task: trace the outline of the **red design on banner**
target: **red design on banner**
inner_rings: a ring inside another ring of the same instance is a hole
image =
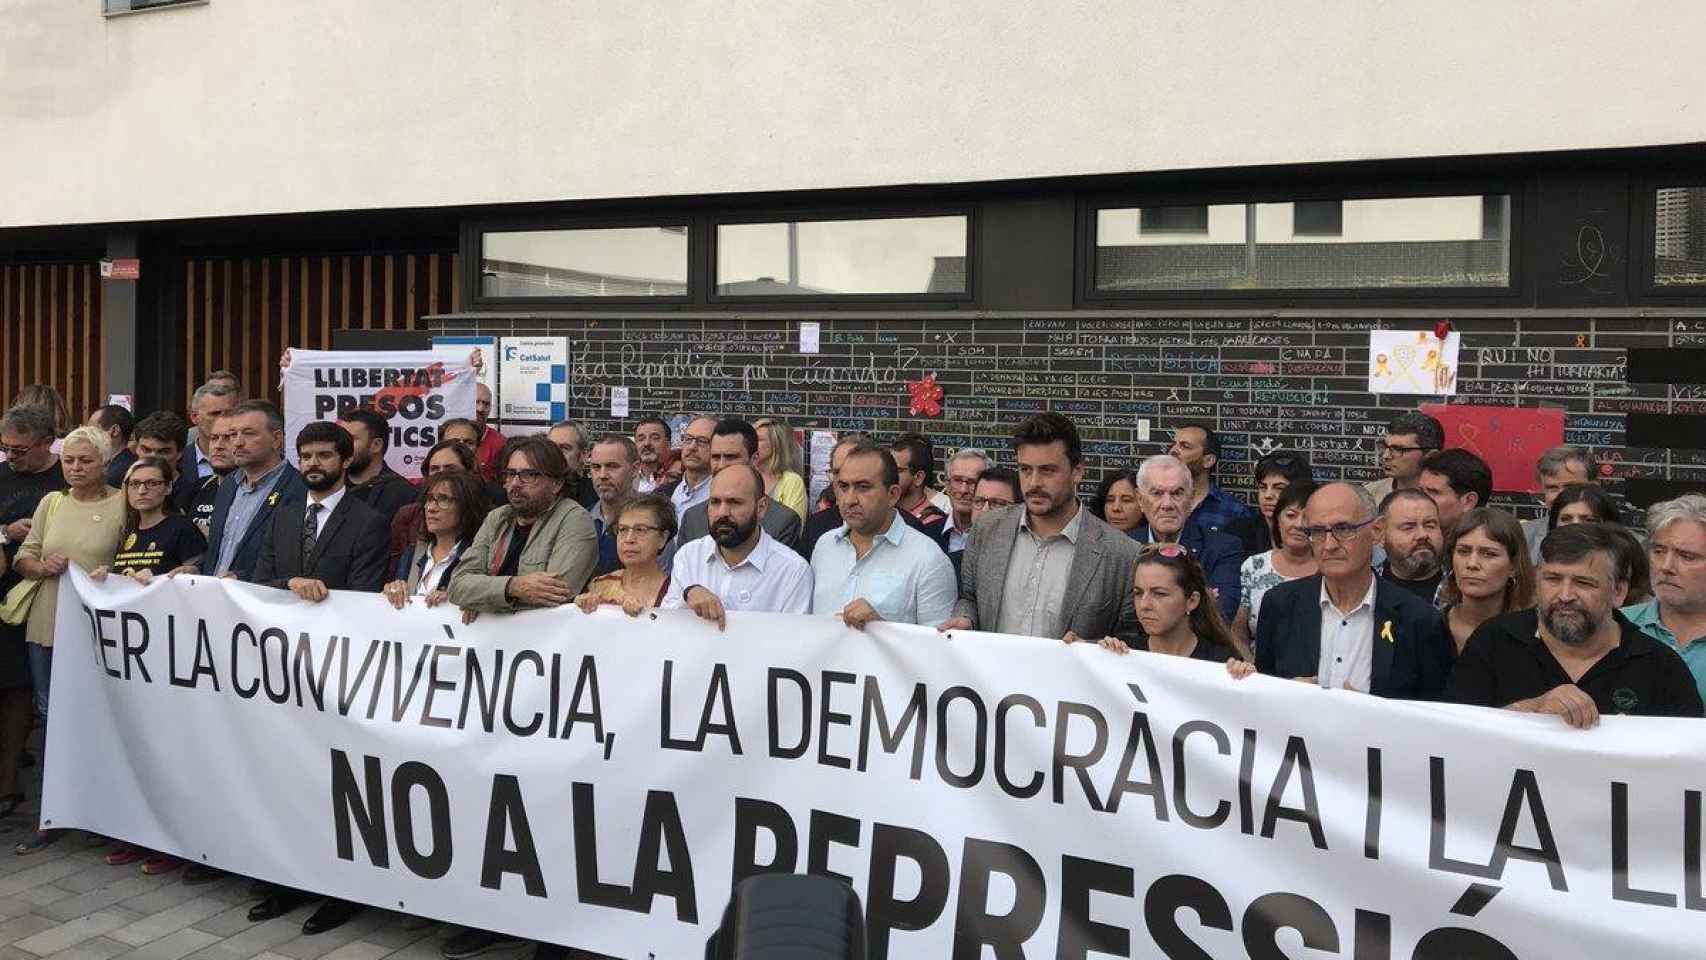
[[[1444,428],[1446,448],[1461,447],[1481,457],[1492,469],[1494,490],[1504,492],[1539,492],[1535,470],[1538,459],[1546,450],[1564,443],[1564,410],[1552,408],[1428,404],[1421,407],[1422,411],[1438,419]]]
[[[909,382],[908,387],[910,398],[910,415],[921,416],[937,417],[941,415],[944,390],[936,381],[933,372],[920,380]]]
[[[415,383],[396,385],[382,388],[373,395],[368,407],[389,419],[396,414],[405,399],[411,397],[423,397],[434,389],[434,385],[449,383],[455,379],[455,374],[445,372],[443,362],[435,362],[420,372],[425,375],[417,379]]]

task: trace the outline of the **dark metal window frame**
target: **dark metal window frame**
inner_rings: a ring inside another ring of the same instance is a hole
[[[108,18],[123,17],[138,14],[149,13],[186,7],[207,6],[212,0],[166,0],[166,2],[154,2],[150,6],[134,9],[112,10],[109,6],[109,0],[101,0],[102,15]]]
[[[1526,302],[1532,295],[1523,244],[1525,219],[1528,215],[1527,184],[1522,178],[1429,180],[1405,180],[1299,183],[1289,185],[1277,180],[1192,190],[1087,194],[1080,197],[1075,276],[1076,306],[1085,307],[1151,306],[1156,307],[1283,305],[1296,301],[1316,304],[1502,306]],[[1280,288],[1109,291],[1095,289],[1096,217],[1101,210],[1150,206],[1235,205],[1324,200],[1343,201],[1484,195],[1509,194],[1511,203],[1507,240],[1509,283],[1500,287]]]
[[[975,204],[947,204],[898,207],[846,207],[803,209],[776,208],[715,214],[707,217],[705,253],[706,302],[712,306],[753,305],[832,308],[850,305],[969,305],[974,301],[976,286],[976,213]],[[962,216],[965,222],[965,289],[959,293],[908,293],[738,296],[717,293],[717,227],[754,224],[911,219]]]
[[[523,218],[519,217],[474,221],[464,230],[462,254],[465,262],[471,306],[481,308],[508,308],[538,306],[588,306],[677,305],[694,303],[696,250],[701,244],[700,229],[692,216],[680,214],[638,215],[627,216]],[[484,238],[489,233],[530,232],[565,232],[581,230],[680,227],[686,230],[686,293],[676,295],[550,296],[508,297],[487,295],[484,291]]]
[[[1706,188],[1706,177],[1698,169],[1688,172],[1679,171],[1674,174],[1650,174],[1637,179],[1631,217],[1632,259],[1636,272],[1639,302],[1657,305],[1697,305],[1706,298],[1706,284],[1660,286],[1656,282],[1657,254],[1656,250],[1657,208],[1657,191],[1668,188]]]

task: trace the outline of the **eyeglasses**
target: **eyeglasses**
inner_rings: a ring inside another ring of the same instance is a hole
[[[962,488],[975,488],[977,481],[977,477],[954,477],[950,475],[948,478],[948,486]]]
[[[1425,451],[1430,448],[1418,446],[1411,446],[1397,445],[1389,443],[1381,443],[1381,451],[1385,454],[1393,456],[1401,456],[1406,454]]]
[[[612,528],[615,536],[620,539],[632,537],[643,538],[663,531],[663,527],[641,524],[618,524]]]
[[[505,485],[517,481],[530,484],[537,482],[546,476],[543,472],[533,469],[506,469],[499,472],[500,478]]]
[[[4,452],[8,458],[22,458],[27,457],[30,453],[40,443],[32,443],[32,444],[20,446],[8,445],[0,445],[0,451]]]
[[[684,448],[691,447],[708,447],[712,441],[710,437],[687,434],[683,436],[682,445]]]
[[[997,509],[1013,505],[1015,501],[1011,500],[996,498],[976,498],[973,500],[974,508],[979,509]]]
[[[1374,517],[1360,523],[1340,523],[1329,526],[1306,526],[1300,530],[1311,544],[1324,541],[1329,534],[1337,541],[1342,544],[1348,542],[1361,530],[1374,522]]]
[[[1176,542],[1152,542],[1140,546],[1140,555],[1156,554],[1166,558],[1173,559],[1187,555],[1186,549]]]
[[[165,480],[161,479],[133,479],[125,482],[125,486],[131,490],[152,490],[163,489],[167,485]]]
[[[457,502],[454,497],[443,495],[434,495],[426,498],[425,502],[426,506],[431,507],[443,508],[455,506]]]

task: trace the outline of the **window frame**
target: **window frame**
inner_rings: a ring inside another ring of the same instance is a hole
[[[1654,174],[1642,178],[1635,188],[1634,214],[1630,217],[1638,291],[1639,302],[1666,305],[1696,305],[1706,298],[1706,284],[1664,286],[1656,283],[1657,253],[1656,249],[1657,209],[1657,193],[1660,189],[1683,188],[1706,188],[1706,176],[1696,171],[1675,171],[1674,175]]]
[[[1282,305],[1294,302],[1364,306],[1374,304],[1400,305],[1503,306],[1525,302],[1533,293],[1523,247],[1525,217],[1529,214],[1528,184],[1518,177],[1494,179],[1404,180],[1287,184],[1269,180],[1221,187],[1144,192],[1127,191],[1082,194],[1079,201],[1078,247],[1075,253],[1075,307],[1113,308],[1140,305],[1155,307]],[[1230,205],[1469,196],[1499,194],[1511,197],[1507,239],[1509,282],[1501,287],[1423,287],[1191,289],[1108,291],[1095,288],[1096,231],[1099,212],[1104,209],[1152,206]]]
[[[802,209],[773,208],[712,213],[705,219],[705,302],[711,306],[788,306],[809,309],[865,304],[879,305],[966,306],[974,303],[977,289],[976,262],[977,215],[975,205],[970,203],[946,203],[935,205],[896,207],[845,207]],[[732,295],[718,293],[717,286],[718,227],[723,226],[792,222],[857,221],[909,219],[957,216],[965,219],[965,289],[959,293],[882,293],[791,295]]]
[[[629,216],[527,218],[506,218],[471,221],[465,228],[462,254],[468,266],[465,272],[470,284],[468,303],[471,308],[501,309],[546,306],[652,306],[694,304],[695,284],[703,281],[696,273],[700,228],[693,216],[686,214],[636,214]],[[509,232],[562,232],[582,230],[682,227],[687,245],[685,253],[686,278],[685,292],[679,295],[549,296],[505,297],[484,294],[484,238],[488,233]]]
[[[101,0],[102,14],[104,18],[116,18],[188,7],[207,6],[212,0],[175,0],[157,5],[138,9],[113,10],[108,8],[108,0]]]

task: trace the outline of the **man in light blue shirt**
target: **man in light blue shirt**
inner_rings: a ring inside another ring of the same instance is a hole
[[[821,536],[811,555],[814,585],[813,613],[840,616],[848,626],[858,629],[875,620],[936,626],[950,618],[959,590],[950,561],[933,539],[902,521],[896,511],[901,489],[898,466],[891,452],[868,441],[861,441],[846,452],[836,479],[836,497],[845,523]]]
[[[1649,601],[1624,608],[1622,612],[1642,633],[1673,648],[1686,663],[1703,698],[1706,698],[1706,495],[1689,494],[1650,506],[1647,516],[1648,548],[1654,597]]]

